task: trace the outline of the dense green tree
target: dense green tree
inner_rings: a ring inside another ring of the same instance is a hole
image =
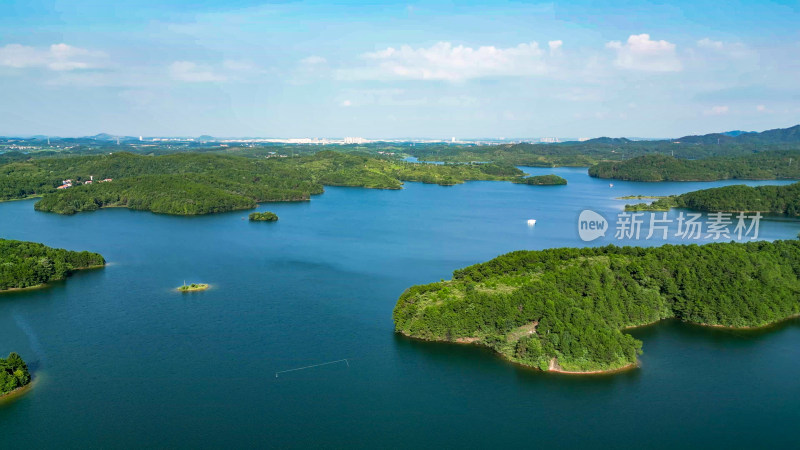
[[[520,363],[542,368],[551,365],[569,371],[610,370],[635,363],[642,344],[621,330],[673,317],[689,322],[734,327],[754,327],[767,325],[800,313],[800,240],[679,246],[671,245],[650,248],[628,247],[568,248],[513,252],[486,262],[455,271],[452,280],[409,288],[399,299],[393,314],[396,330],[408,336],[433,340],[475,340]]]
[[[23,161],[15,160],[0,167],[0,199],[24,198],[33,195],[44,196],[35,206],[37,210],[66,214],[94,210],[109,206],[119,206],[168,214],[195,215],[254,208],[260,202],[309,200],[310,195],[323,193],[323,185],[352,186],[386,189],[400,189],[403,181],[416,181],[446,185],[461,183],[468,180],[513,180],[524,174],[514,166],[494,164],[462,164],[444,165],[414,164],[381,157],[325,151],[314,154],[291,158],[253,158],[201,153],[179,153],[160,156],[147,156],[125,153],[84,156],[33,158]],[[72,180],[72,187],[57,189],[64,180]],[[95,182],[87,183],[93,176]]]
[[[52,248],[38,243],[0,239],[0,290],[37,286],[52,281],[62,280],[76,270],[104,265],[105,261],[101,255],[84,251],[78,252]]]
[[[737,156],[714,157],[703,159],[681,159],[665,155],[645,155],[621,161],[608,161],[599,163],[589,168],[589,175],[594,177],[638,181],[708,181],[730,179],[800,179],[800,151],[776,151]]]
[[[20,387],[30,384],[31,378],[27,365],[17,353],[13,352],[5,359],[0,358],[0,396],[8,393]]]
[[[668,210],[672,208],[686,208],[701,211],[726,212],[762,212],[795,216],[800,215],[800,182],[789,185],[775,186],[761,186],[753,187],[742,185],[737,185],[693,191],[688,193],[659,199],[649,204],[626,205],[626,210]]]
[[[277,221],[278,217],[275,213],[271,212],[255,212],[249,214],[249,221]]]
[[[533,176],[518,179],[513,182],[517,183],[521,183],[531,185],[567,185],[567,180],[557,175],[553,174]]]

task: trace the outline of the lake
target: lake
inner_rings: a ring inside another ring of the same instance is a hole
[[[0,355],[17,350],[31,366],[36,385],[22,397],[0,403],[0,447],[66,448],[107,447],[323,447],[480,448],[505,446],[580,448],[605,446],[629,448],[797,446],[794,431],[800,421],[800,321],[790,321],[766,331],[735,331],[706,328],[669,321],[632,331],[644,343],[641,368],[615,375],[577,376],[543,373],[514,365],[479,347],[415,341],[394,335],[391,314],[397,298],[408,286],[450,278],[453,270],[514,250],[618,243],[612,234],[586,244],[578,237],[577,220],[581,210],[592,209],[612,222],[626,202],[614,197],[639,194],[666,195],[743,182],[638,183],[592,179],[581,168],[523,169],[532,174],[555,173],[568,179],[569,185],[540,187],[498,182],[472,182],[450,187],[410,183],[398,191],[330,187],[307,203],[260,204],[258,211],[274,211],[281,219],[275,223],[250,223],[245,211],[198,217],[175,217],[116,208],[68,216],[34,212],[32,201],[0,203],[0,236],[104,254],[110,265],[104,269],[84,272],[44,289],[0,294]],[[796,238],[800,221],[779,217],[761,219],[759,239]],[[211,290],[184,295],[173,290],[185,281],[211,283]],[[347,358],[342,362],[280,374],[276,372]],[[627,244],[660,245],[664,240],[641,240]],[[775,181],[745,184],[783,184]]]

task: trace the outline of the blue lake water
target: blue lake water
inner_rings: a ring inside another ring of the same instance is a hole
[[[611,234],[587,244],[578,237],[577,220],[582,209],[593,209],[612,222],[626,201],[614,197],[639,194],[666,195],[742,182],[633,183],[593,179],[577,168],[524,169],[533,174],[555,173],[568,179],[568,186],[540,187],[498,182],[473,182],[450,187],[409,183],[400,192],[330,187],[309,202],[260,205],[280,216],[278,223],[249,223],[246,211],[199,217],[175,217],[115,208],[67,217],[33,211],[33,201],[0,203],[0,237],[103,253],[110,266],[79,274],[45,289],[0,294],[0,355],[17,350],[30,364],[37,380],[33,389],[17,399],[0,403],[0,448],[173,447],[401,447],[406,448],[527,446],[636,448],[797,446],[794,432],[800,420],[800,321],[791,321],[766,331],[737,332],[705,328],[668,321],[631,332],[645,342],[641,368],[616,375],[581,377],[543,373],[515,366],[478,347],[413,341],[394,335],[391,314],[397,298],[407,286],[449,278],[452,270],[514,250],[619,243]],[[760,221],[760,239],[794,238],[800,230],[800,220],[769,216]],[[173,292],[183,281],[211,283],[211,290],[187,295]],[[349,361],[279,375],[275,372],[344,358]],[[665,241],[641,239],[627,244],[658,245]]]

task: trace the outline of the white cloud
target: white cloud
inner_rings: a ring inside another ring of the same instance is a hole
[[[342,107],[348,107],[352,106],[352,102],[349,100],[344,100],[341,104]]]
[[[465,95],[459,95],[457,96],[445,96],[438,99],[437,103],[443,106],[463,108],[474,107],[479,105],[479,101],[476,97]]]
[[[750,50],[744,44],[738,43],[727,43],[720,41],[715,41],[708,38],[704,38],[696,42],[698,48],[707,52],[716,53],[726,56],[736,58],[742,58],[750,55]]]
[[[709,116],[713,116],[724,115],[729,113],[729,107],[727,106],[713,106],[713,107],[705,111],[704,112],[705,115]]]
[[[773,110],[769,109],[766,105],[760,104],[755,108],[758,113],[763,113],[768,114],[773,113]]]
[[[158,100],[158,96],[152,91],[144,89],[133,89],[122,91],[118,94],[120,98],[129,103],[133,107],[139,109],[144,109],[152,105]]]
[[[241,60],[227,59],[223,61],[222,65],[224,69],[236,72],[249,72],[258,71],[258,69],[251,61],[247,60]]]
[[[563,45],[563,41],[561,40],[556,40],[552,41],[549,41],[548,44],[551,54],[555,54],[555,53],[559,52]]]
[[[358,105],[359,107],[370,105],[400,107],[408,107],[421,106],[428,103],[427,97],[416,95],[405,90],[396,88],[390,89],[346,89],[341,92],[339,98],[346,99],[340,106]]]
[[[102,60],[106,56],[103,52],[87,50],[61,43],[52,45],[45,49],[15,44],[8,44],[0,48],[0,66],[16,68],[43,67],[55,71],[67,71],[100,67]]]
[[[476,48],[466,47],[462,45],[454,46],[448,42],[440,42],[428,48],[413,48],[405,45],[398,48],[391,47],[362,55],[367,61],[377,65],[344,71],[343,78],[358,79],[405,79],[458,81],[477,78],[538,75],[546,72],[548,68],[543,58],[544,52],[536,42],[524,43],[517,46],[503,49],[492,46],[484,46]]]
[[[179,81],[192,82],[216,82],[225,81],[226,77],[223,75],[215,73],[210,67],[196,64],[196,63],[188,61],[175,61],[169,67],[169,73],[172,78]]]
[[[313,65],[324,64],[328,61],[323,57],[313,55],[308,57],[304,58],[300,61],[302,64]]]
[[[703,48],[718,50],[721,50],[725,45],[720,41],[714,41],[708,38],[705,38],[697,41],[697,46]]]
[[[614,62],[617,67],[625,69],[658,72],[672,72],[682,70],[682,65],[677,56],[675,44],[662,40],[657,41],[651,40],[649,34],[630,35],[627,42],[613,41],[607,43],[606,47],[615,51],[617,56]]]
[[[576,102],[597,101],[601,101],[603,98],[602,91],[597,89],[590,89],[579,87],[572,87],[552,91],[551,94],[553,98],[564,101]]]

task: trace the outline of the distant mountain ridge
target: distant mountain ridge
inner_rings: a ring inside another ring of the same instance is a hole
[[[792,127],[780,129],[773,129],[760,132],[737,130],[701,135],[689,135],[673,139],[632,139],[624,137],[614,138],[605,136],[578,142],[574,141],[563,142],[565,144],[588,144],[621,145],[637,142],[647,142],[654,143],[661,142],[684,143],[702,144],[751,143],[768,144],[775,143],[787,143],[800,142],[800,125],[796,125]]]
[[[751,132],[735,131],[720,133],[714,133],[703,135],[696,135],[686,136],[673,140],[673,142],[706,144],[727,143],[756,143],[763,144],[800,142],[800,125],[796,125],[792,127],[781,129],[773,129],[760,132]]]

